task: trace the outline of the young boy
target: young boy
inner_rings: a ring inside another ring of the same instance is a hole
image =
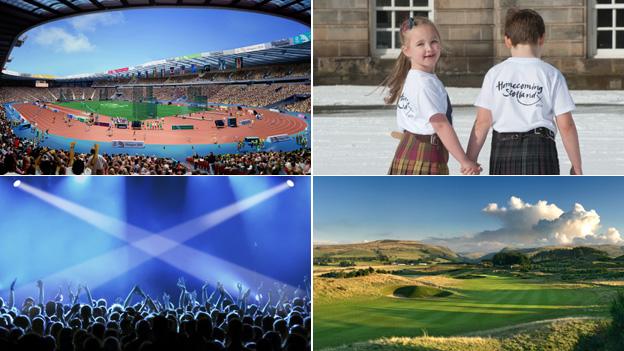
[[[582,174],[581,159],[577,132],[571,112],[576,108],[569,93],[565,79],[559,70],[540,59],[544,40],[545,26],[542,18],[536,11],[512,9],[508,11],[505,24],[505,45],[510,49],[512,57],[491,68],[485,76],[482,88],[476,102],[477,114],[467,149],[467,157],[476,162],[491,126],[493,130],[489,174],[560,174],[555,139],[557,126],[561,134],[563,143],[572,165],[571,174]]]

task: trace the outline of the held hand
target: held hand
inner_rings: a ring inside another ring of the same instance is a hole
[[[15,283],[16,285],[17,278],[15,278],[11,284],[10,286],[10,290],[13,291],[15,290]]]
[[[240,294],[241,291],[242,292],[243,287],[241,282],[238,282],[237,284],[237,288]]]
[[[482,169],[479,164],[475,162],[470,160],[467,160],[461,163],[461,173],[464,175],[479,175]]]
[[[40,290],[41,289],[43,288],[43,284],[42,280],[37,280],[37,286]]]

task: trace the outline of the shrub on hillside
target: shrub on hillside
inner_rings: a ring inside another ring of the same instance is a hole
[[[525,266],[529,264],[529,259],[526,255],[519,252],[513,251],[507,251],[505,252],[500,252],[494,255],[492,261],[495,266],[505,266],[518,265]]]
[[[619,292],[616,296],[614,300],[611,305],[611,309],[610,310],[612,318],[611,330],[613,335],[616,340],[620,342],[624,342],[624,292]]]

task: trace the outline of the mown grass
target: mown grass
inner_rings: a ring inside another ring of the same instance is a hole
[[[133,119],[133,103],[126,101],[85,101],[83,102],[77,101],[70,102],[58,103],[58,105],[80,110],[89,113],[93,112],[112,117],[122,117],[131,120]],[[193,112],[203,110],[198,108],[191,108],[184,106],[166,105],[158,104],[156,109],[158,117],[164,117]],[[142,116],[136,119],[148,119],[148,116]]]
[[[450,289],[454,294],[448,297],[403,299],[394,297],[392,292],[398,288],[410,285],[427,285],[426,277],[412,278],[381,274],[376,274],[369,277],[327,280],[315,277],[314,340],[315,348],[323,348],[387,337],[442,336],[458,335],[542,320],[574,316],[607,317],[609,304],[616,288],[598,286],[591,284],[569,284],[538,279],[526,279],[510,276],[483,275],[476,279],[458,279],[446,278],[451,284],[445,285],[441,276],[436,276],[437,281],[429,284],[444,289]]]
[[[585,351],[594,350],[613,351],[618,349],[618,345],[607,342],[600,336],[605,334],[609,324],[607,320],[570,319],[532,326],[521,327],[509,330],[501,334],[482,337],[433,337],[429,336],[415,337],[391,337],[328,348],[319,348],[315,340],[314,349],[325,351],[374,351],[385,350],[392,351],[396,350],[415,351],[522,351],[535,350],[558,351]]]

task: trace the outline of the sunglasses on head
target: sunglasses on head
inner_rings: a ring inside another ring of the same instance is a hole
[[[401,31],[405,31],[413,29],[414,25],[415,25],[415,21],[413,17],[409,17],[406,21],[403,22],[403,27],[402,25]]]

